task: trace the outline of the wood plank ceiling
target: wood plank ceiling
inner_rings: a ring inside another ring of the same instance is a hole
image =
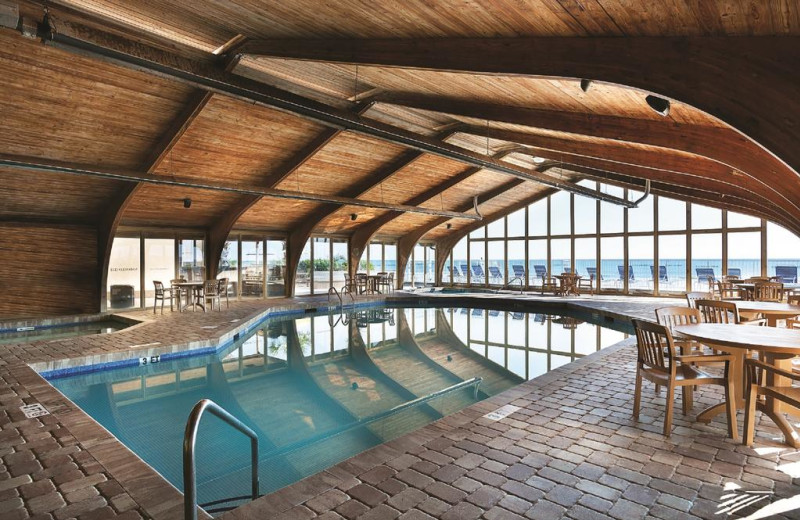
[[[362,116],[493,156],[505,153],[504,162],[534,169],[533,155],[566,163],[556,174],[574,182],[591,169],[608,171],[641,184],[644,177],[660,182],[661,192],[684,198],[709,193],[707,203],[761,216],[800,231],[800,187],[794,170],[716,117],[673,99],[668,117],[653,112],[639,89],[595,81],[585,93],[576,79],[440,70],[373,64],[233,53],[227,65],[233,73],[334,106],[360,112]],[[183,54],[206,57],[238,35],[255,40],[327,38],[348,40],[549,37],[590,38],[594,37],[799,36],[800,8],[793,4],[702,1],[635,3],[619,0],[557,0],[469,2],[456,1],[389,3],[348,0],[324,3],[313,0],[263,2],[58,0],[47,3],[54,18],[72,19]],[[248,103],[216,92],[172,140],[150,173],[336,195],[455,211],[469,210],[473,196],[486,196],[480,211],[490,219],[549,190],[533,182],[512,183],[508,175],[471,168],[454,160],[421,153],[354,132],[332,130],[295,114]],[[89,165],[150,171],[149,158],[199,92],[192,87],[154,75],[53,48],[6,28],[0,31],[0,112],[0,148],[4,153]],[[424,231],[427,239],[444,240],[459,234],[469,222],[379,210],[143,184],[122,207],[121,226],[289,234],[313,217],[313,233],[396,238]],[[0,217],[90,224],[108,211],[105,202],[124,189],[122,182],[37,173],[0,170]],[[21,15],[41,21],[43,9],[38,2],[20,3]],[[189,210],[182,207],[186,196],[194,202]]]

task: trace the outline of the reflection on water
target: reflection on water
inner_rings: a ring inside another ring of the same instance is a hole
[[[321,470],[362,451],[420,427],[549,370],[622,339],[625,334],[586,323],[575,317],[466,309],[379,309],[343,314],[308,316],[296,319],[270,320],[219,356],[189,358],[138,368],[108,371],[54,380],[52,383],[181,490],[181,449],[185,421],[193,405],[202,398],[211,398],[254,429],[259,434],[262,492],[269,492]],[[202,421],[198,443],[198,487],[200,502],[245,494],[249,488],[249,442],[211,415]],[[473,378],[483,378],[478,390],[462,385]]]

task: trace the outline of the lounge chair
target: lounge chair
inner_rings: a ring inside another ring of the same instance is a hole
[[[597,271],[596,267],[587,267],[586,269],[588,276],[587,278],[582,278],[578,280],[578,289],[588,289],[591,295],[595,290],[600,288],[596,284],[595,280],[597,279]],[[602,281],[602,276],[600,278]]]
[[[543,265],[534,265],[534,270],[537,278],[542,279],[546,277],[548,273],[546,267]]]
[[[730,268],[729,266],[727,273],[727,277],[732,277],[741,278],[741,268]]]
[[[797,283],[797,266],[775,266],[775,273],[777,278],[781,278],[781,283]]]
[[[619,281],[622,282],[624,281],[624,266],[622,265],[618,265]],[[628,278],[629,282],[631,281],[635,281],[634,273],[633,269],[631,265],[629,265],[628,268]]]
[[[709,292],[713,295],[715,290],[717,279],[716,281],[714,270],[713,268],[695,268],[698,282],[707,281],[709,288]]]
[[[483,284],[485,280],[485,274],[483,270],[481,265],[477,264],[473,264],[472,267],[473,280],[471,281],[474,283],[479,283]]]
[[[524,281],[526,276],[526,272],[525,271],[524,266],[518,264],[514,264],[510,267],[512,267],[514,277],[516,277],[520,278]]]
[[[497,266],[489,266],[489,275],[491,283],[500,284],[503,282],[503,274]]]
[[[669,281],[667,270],[666,266],[659,266],[658,279],[660,283],[668,283]],[[654,271],[654,266],[652,265],[650,267],[651,277],[655,280]]]

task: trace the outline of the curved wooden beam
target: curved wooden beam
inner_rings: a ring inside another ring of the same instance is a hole
[[[583,78],[630,86],[686,103],[722,120],[775,155],[796,173],[785,180],[796,184],[800,162],[800,102],[797,95],[796,64],[800,62],[800,36],[770,36],[765,37],[605,37],[567,38],[561,37],[386,40],[275,40],[249,42],[239,49],[240,53],[316,61],[489,74]]]
[[[98,235],[98,264],[100,270],[98,279],[101,311],[106,310],[106,288],[111,249],[114,237],[123,213],[143,184],[125,185],[120,191],[115,199],[108,206],[105,212],[100,218],[97,225]],[[199,90],[192,94],[185,106],[152,148],[141,168],[150,174],[154,173],[205,107],[213,96],[211,92]]]
[[[620,143],[611,142],[601,143],[571,140],[563,138],[509,130],[489,129],[488,136],[492,138],[560,153],[583,157],[600,158],[617,163],[647,168],[653,170],[653,180],[664,171],[676,172],[692,178],[691,184],[710,190],[725,189],[725,186],[736,186],[752,194],[753,200],[761,199],[779,209],[784,215],[776,221],[786,227],[793,227],[800,218],[800,198],[791,199],[781,194],[779,198],[770,197],[764,190],[764,183],[706,158],[666,149],[633,148]],[[465,133],[484,137],[488,135],[485,127],[472,126],[461,130]]]
[[[688,124],[608,115],[535,109],[466,101],[440,96],[419,95],[400,93],[385,93],[374,98],[379,102],[401,107],[500,122],[627,143],[632,143],[676,150],[704,157],[738,170],[749,176],[762,185],[765,192],[770,192],[776,200],[791,195],[795,201],[800,199],[800,182],[786,184],[784,180],[793,178],[795,172],[740,133],[728,127]]]

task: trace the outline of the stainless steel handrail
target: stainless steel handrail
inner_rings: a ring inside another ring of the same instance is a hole
[[[203,399],[194,406],[187,421],[184,438],[183,449],[184,512],[185,520],[197,520],[196,471],[195,448],[198,429],[200,420],[205,411],[211,413],[250,438],[251,447],[252,485],[252,500],[258,499],[259,493],[258,460],[258,437],[254,431],[224,409],[209,399]]]
[[[506,287],[510,289],[511,287],[512,282],[516,281],[514,280],[519,280],[520,284],[520,294],[523,294],[524,281],[523,277],[515,277],[510,280],[506,286]]]

